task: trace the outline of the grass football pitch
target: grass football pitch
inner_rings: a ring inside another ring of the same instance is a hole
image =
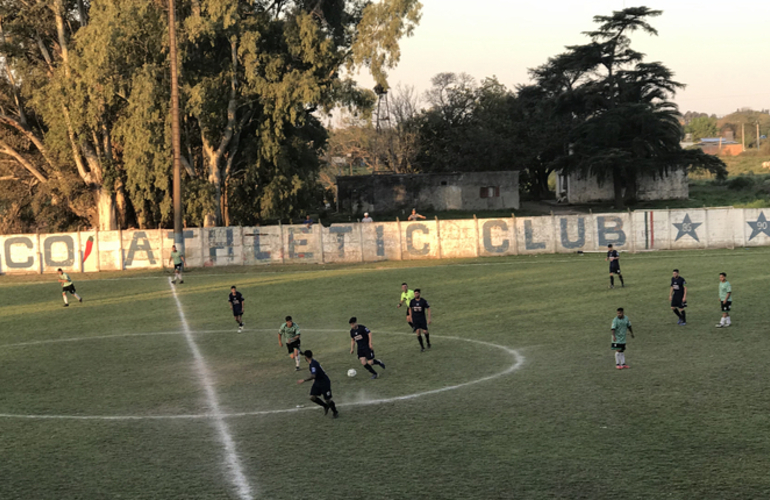
[[[454,261],[396,262],[342,266],[193,269],[174,295],[165,272],[71,275],[85,301],[63,308],[56,276],[4,276],[0,286],[0,499],[410,499],[770,499],[770,392],[767,388],[770,349],[767,300],[769,248],[621,255],[626,288],[608,289],[608,266],[601,254],[536,256]],[[278,344],[277,329],[288,314],[302,327],[302,347],[313,350],[330,377],[341,417],[334,420],[307,399],[310,385],[295,383],[309,372],[303,359],[301,373]],[[433,309],[432,350],[422,353],[397,304],[402,281],[420,288]],[[387,365],[373,381],[351,354],[347,320],[351,315],[372,329],[375,352]],[[609,327],[618,307],[624,307],[636,334],[626,351],[628,370],[615,370]],[[688,285],[687,326],[678,326],[667,299],[672,268],[679,268]],[[727,272],[734,291],[733,326],[718,330],[718,272]],[[245,331],[239,334],[225,298],[234,283],[245,297]],[[345,376],[350,367],[359,370],[355,378]]]

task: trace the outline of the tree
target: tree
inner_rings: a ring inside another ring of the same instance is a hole
[[[715,118],[705,116],[703,117],[697,117],[692,119],[685,127],[685,132],[692,134],[692,140],[695,142],[699,142],[701,138],[716,137],[718,134],[717,119]]]
[[[626,198],[633,198],[638,175],[661,176],[673,168],[686,167],[706,168],[720,175],[726,172],[724,165],[699,151],[685,152],[680,146],[682,131],[676,106],[670,99],[683,85],[673,80],[673,73],[660,62],[644,63],[644,55],[632,49],[629,34],[638,31],[657,36],[657,32],[646,19],[659,16],[663,12],[642,7],[634,7],[615,12],[610,16],[595,16],[594,21],[600,24],[599,29],[585,33],[592,41],[585,45],[567,47],[568,52],[557,58],[564,72],[561,80],[575,82],[561,97],[560,114],[578,119],[570,134],[570,151],[562,156],[560,163],[566,171],[577,171],[613,183],[615,206],[622,209],[625,202],[623,191],[626,187]]]
[[[365,101],[365,93],[339,74],[345,69],[369,68],[379,83],[387,88],[386,73],[399,59],[398,39],[411,34],[419,21],[421,4],[416,0],[382,0],[376,3],[316,0],[180,0],[179,11],[183,159],[188,223],[199,224],[205,217],[217,223],[254,222],[267,217],[288,216],[314,203],[320,155],[327,135],[314,113],[340,104],[353,106]],[[0,83],[0,140],[0,155],[12,162],[3,182],[32,183],[35,193],[54,193],[60,207],[104,230],[129,225],[157,227],[169,224],[171,203],[168,51],[166,3],[159,0],[116,0],[112,1],[52,0],[48,3],[10,0],[0,4],[0,50],[5,72]],[[230,213],[231,201],[239,202],[237,213]]]
[[[420,171],[433,172],[505,170],[517,169],[521,167],[513,153],[511,109],[514,95],[494,78],[488,78],[479,85],[467,74],[441,73],[432,78],[433,87],[426,92],[426,100],[431,106],[417,117],[419,151],[416,162]]]

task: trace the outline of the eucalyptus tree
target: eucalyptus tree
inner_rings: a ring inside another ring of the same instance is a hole
[[[182,0],[178,2],[183,143],[188,223],[200,223],[207,215],[217,223],[229,222],[230,199],[239,203],[239,220],[284,216],[309,203],[318,169],[318,154],[326,142],[326,132],[315,115],[339,104],[356,105],[367,102],[368,94],[357,87],[348,75],[365,66],[385,88],[387,71],[399,61],[399,38],[411,35],[421,16],[418,0],[382,0],[376,3],[356,0]],[[30,182],[38,192],[51,191],[51,197],[72,213],[105,230],[136,223],[144,228],[167,225],[170,220],[171,195],[167,3],[161,0],[50,0],[4,0],[0,5],[0,59],[4,65],[0,85],[0,170],[0,182]]]

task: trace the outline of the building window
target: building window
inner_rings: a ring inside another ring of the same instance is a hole
[[[500,196],[500,190],[499,186],[489,186],[485,187],[480,187],[480,198],[491,198]]]

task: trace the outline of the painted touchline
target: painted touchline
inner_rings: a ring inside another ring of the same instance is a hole
[[[425,266],[381,267],[353,267],[358,264],[327,264],[340,266],[332,269],[324,269],[277,271],[262,271],[253,275],[302,274],[331,272],[345,270],[369,272],[374,271],[397,271],[405,269],[424,269],[452,267],[498,266],[517,265],[563,263],[575,262],[580,257],[574,257],[568,260],[521,260],[501,262],[453,263],[440,264]],[[709,253],[723,249],[700,250],[696,249],[680,249],[664,250],[656,249],[652,251],[637,250],[636,255],[645,254],[644,259],[663,259],[667,253],[694,251],[701,251]],[[168,279],[168,276],[128,277],[82,279],[81,282],[100,281],[119,281]],[[558,254],[552,253],[544,254],[526,254],[494,257],[483,257],[479,259],[489,259],[511,257],[527,257],[536,258],[542,256],[548,257]],[[8,286],[19,285],[50,285],[51,281],[22,281],[14,283],[9,283]],[[216,273],[199,275],[204,278],[214,277],[235,276],[234,273]],[[723,257],[723,255],[695,255],[687,258],[716,258]],[[364,266],[375,265],[385,262],[415,262],[413,261],[380,261],[378,262],[367,262]],[[267,265],[243,265],[234,267],[263,267]],[[156,271],[169,273],[171,268],[163,268]],[[289,264],[298,266],[315,265],[313,264]],[[763,249],[763,247],[748,247],[747,249]],[[564,255],[578,255],[572,252],[561,254]],[[206,269],[208,268],[196,267],[194,269]],[[603,251],[597,251],[594,253],[603,253]],[[104,271],[108,272],[120,272],[118,271]],[[583,252],[587,254],[594,252]]]
[[[205,392],[207,403],[211,410],[211,418],[225,452],[224,457],[230,479],[237,491],[238,496],[243,500],[253,500],[252,488],[245,476],[240,460],[237,453],[235,441],[230,432],[224,417],[220,409],[218,397],[214,386],[213,377],[210,373],[207,364],[194,339],[185,317],[183,309],[174,285],[169,277],[169,282],[181,321],[184,337],[193,355],[196,373]]]
[[[341,403],[337,406],[366,406],[408,400],[461,388],[495,379],[509,374],[519,370],[525,361],[524,356],[516,350],[499,344],[453,336],[445,336],[433,334],[433,338],[441,338],[469,342],[492,347],[503,350],[513,358],[514,362],[503,371],[487,376],[458,384],[406,395],[357,402]],[[93,420],[116,421],[147,420],[200,419],[217,418],[212,413],[172,415],[117,415],[113,416],[105,415],[42,415],[6,414],[0,413],[0,418],[68,420]],[[220,418],[228,418],[280,414],[311,410],[317,410],[311,407],[295,408],[228,413],[220,412]],[[180,332],[160,332],[156,333],[122,334],[107,336],[74,338],[67,341],[85,341],[95,339],[102,339],[137,336],[160,335],[180,335]],[[9,347],[47,343],[62,342],[64,339],[54,339],[50,341],[39,341],[32,343],[9,344],[1,347]],[[305,329],[303,331],[329,333],[342,332],[338,329]],[[231,328],[230,330],[214,330],[190,332],[191,334],[233,332]],[[378,331],[379,334],[407,336],[413,336],[407,333]],[[248,331],[267,332],[274,333],[275,329],[256,329]]]

